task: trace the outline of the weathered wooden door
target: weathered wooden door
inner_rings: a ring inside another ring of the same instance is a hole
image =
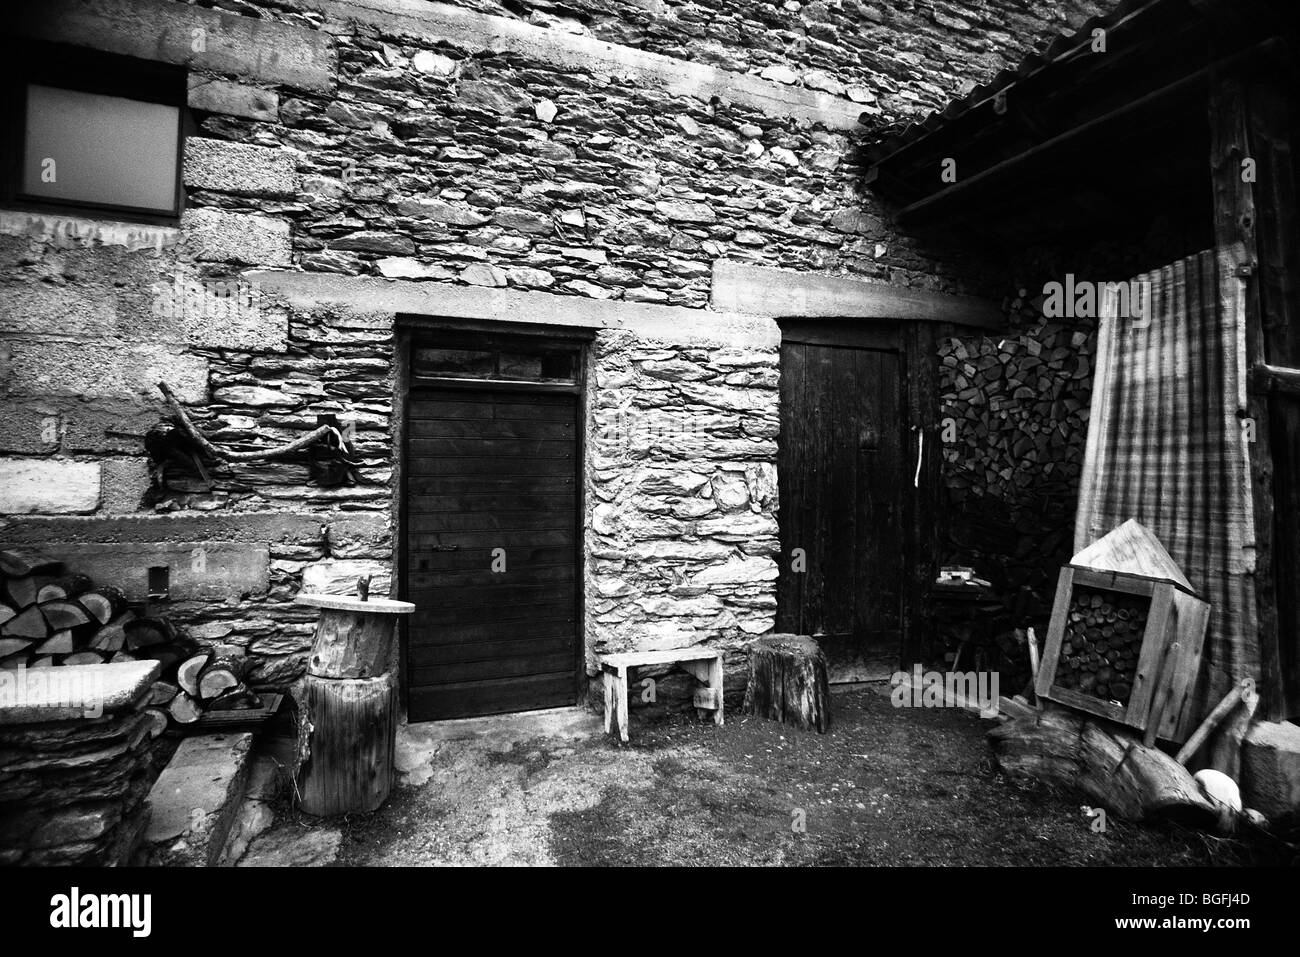
[[[411,721],[452,718],[573,705],[576,700],[579,671],[579,508],[578,463],[580,408],[576,350],[548,350],[525,343],[478,340],[450,349],[441,338],[437,347],[414,345],[407,422],[404,516],[406,548],[406,595],[417,606],[409,626],[406,660],[408,713]]]
[[[903,498],[912,483],[902,391],[900,354],[892,350],[787,340],[781,346],[781,428],[778,463],[781,566],[778,582],[778,630],[818,636],[841,680],[880,674],[897,668],[901,644],[901,605],[908,567],[902,534]]]

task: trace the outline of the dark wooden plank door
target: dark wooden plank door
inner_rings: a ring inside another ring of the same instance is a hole
[[[516,389],[412,388],[408,410],[405,498],[407,596],[417,607],[410,624],[407,658],[408,713],[411,721],[455,718],[571,705],[576,702],[578,655],[578,508],[577,463],[579,402],[576,394],[522,392]]]
[[[778,591],[778,630],[818,636],[832,663],[844,677],[873,675],[897,667],[901,642],[900,600],[907,571],[902,533],[902,502],[912,478],[905,446],[900,356],[891,351],[786,341],[781,349],[781,434],[778,457],[779,519],[782,552]],[[795,570],[796,549],[802,549],[804,570]]]

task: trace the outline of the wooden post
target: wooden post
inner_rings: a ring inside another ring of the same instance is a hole
[[[300,806],[309,813],[322,816],[376,810],[388,796],[392,787],[398,706],[396,678],[388,671],[398,616],[410,614],[415,608],[411,603],[382,599],[365,600],[348,596],[326,595],[299,595],[296,602],[319,608],[321,612],[300,703],[301,711],[299,790]]]
[[[1276,73],[1272,59],[1261,58],[1213,81],[1209,99],[1215,242],[1220,251],[1236,251],[1239,274],[1220,277],[1225,294],[1240,281],[1245,281],[1247,368],[1263,364],[1291,367],[1300,365],[1300,324],[1296,319],[1295,277],[1300,274],[1300,246],[1290,145],[1289,88]],[[1251,391],[1246,412],[1254,427],[1254,443],[1247,445],[1250,461],[1250,496],[1254,520],[1254,592],[1261,702],[1267,717],[1279,720],[1300,711],[1300,548],[1294,518],[1300,508],[1300,405],[1290,396]]]

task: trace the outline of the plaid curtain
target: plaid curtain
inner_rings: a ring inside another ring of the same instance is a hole
[[[1135,279],[1149,294],[1145,316],[1121,315],[1123,303],[1116,288],[1103,292],[1092,405],[1076,523],[1076,553],[1131,517],[1156,534],[1201,597],[1212,603],[1203,659],[1202,678],[1191,702],[1201,715],[1242,677],[1261,678],[1253,583],[1254,537],[1249,481],[1249,437],[1241,419],[1247,406],[1243,282],[1236,278],[1231,256],[1205,251]]]

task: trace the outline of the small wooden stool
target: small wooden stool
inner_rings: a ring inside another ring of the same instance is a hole
[[[627,675],[630,668],[641,666],[663,664],[675,664],[691,674],[705,686],[695,689],[694,704],[698,712],[712,711],[714,723],[721,726],[724,722],[723,701],[723,659],[721,651],[699,648],[683,648],[658,651],[613,653],[599,656],[604,686],[605,730],[609,734],[613,724],[617,724],[619,739],[624,742],[629,741],[628,720],[628,694]]]

